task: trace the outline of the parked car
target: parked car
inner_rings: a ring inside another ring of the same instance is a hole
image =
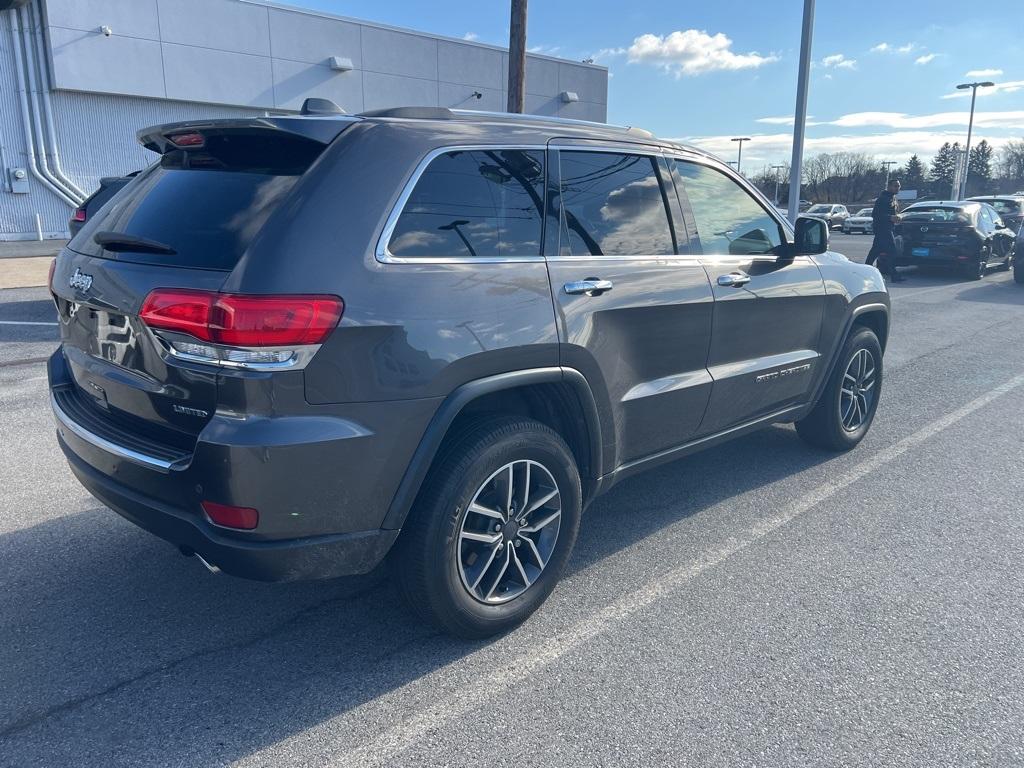
[[[805,213],[806,216],[819,218],[826,222],[830,230],[840,228],[849,216],[847,208],[843,205],[833,204],[818,204],[810,207]]]
[[[974,201],[983,202],[993,207],[1002,220],[1014,233],[1018,233],[1024,223],[1024,196],[976,196],[968,199]]]
[[[413,608],[451,633],[478,638],[514,627],[542,604],[565,569],[586,504],[624,478],[772,423],[793,422],[804,441],[832,450],[853,449],[870,429],[882,388],[890,300],[878,271],[828,251],[825,223],[803,218],[793,230],[743,177],[699,149],[600,124],[432,108],[402,108],[349,116],[273,116],[169,124],[141,130],[140,142],[160,157],[83,227],[57,259],[50,284],[59,311],[61,344],[47,365],[58,439],[74,474],[105,505],[217,570],[260,580],[291,580],[367,572],[388,557],[393,574]]]
[[[855,232],[866,234],[873,234],[873,228],[872,207],[865,207],[860,209],[857,213],[849,217],[843,222],[842,231],[846,234],[851,234]]]
[[[970,201],[930,201],[912,205],[903,211],[899,228],[903,239],[901,264],[938,265],[954,267],[969,279],[981,279],[990,267],[1010,269],[1015,235],[1001,220],[994,208],[986,203]]]
[[[1024,260],[1018,257],[1024,254],[1024,226],[1016,234],[1013,264],[1013,272],[1015,281],[1019,284],[1024,284]]]
[[[105,177],[100,179],[100,185],[73,213],[69,223],[70,236],[74,237],[90,217],[95,215],[98,210],[129,182],[139,172],[135,172],[123,177]]]

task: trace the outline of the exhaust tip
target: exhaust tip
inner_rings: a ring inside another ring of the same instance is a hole
[[[204,557],[191,548],[183,545],[179,547],[180,551],[185,557],[196,557],[208,571],[213,574],[220,574],[221,570],[219,567],[207,561]]]

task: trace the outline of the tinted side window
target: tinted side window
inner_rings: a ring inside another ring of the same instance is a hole
[[[561,150],[560,155],[560,173],[561,225],[560,252],[569,255],[671,255],[675,253],[672,231],[664,197],[653,158],[647,156],[602,152],[571,151]]]
[[[389,252],[398,257],[515,257],[540,255],[544,184],[544,156],[542,151],[489,149],[443,153],[433,160],[418,180],[399,218],[389,243]]]
[[[728,176],[716,170],[699,164],[675,160],[675,167],[681,177],[697,228],[703,252],[709,254],[745,255],[769,253],[783,242],[779,225],[756,200]]]

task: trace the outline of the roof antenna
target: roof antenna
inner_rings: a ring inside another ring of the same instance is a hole
[[[347,114],[345,110],[329,99],[315,97],[311,97],[304,100],[300,112],[301,115],[343,115]]]

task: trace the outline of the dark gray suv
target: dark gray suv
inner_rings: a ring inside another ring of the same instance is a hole
[[[142,130],[138,138],[159,157],[92,218],[57,259],[51,282],[63,340],[48,366],[60,444],[76,476],[103,504],[218,570],[263,581],[318,578],[367,572],[389,556],[398,582],[416,610],[453,633],[483,637],[522,621],[542,603],[564,571],[587,503],[625,477],[767,425],[791,421],[805,440],[833,451],[855,447],[869,429],[879,400],[890,303],[878,271],[828,251],[826,224],[802,218],[794,231],[747,181],[707,154],[633,129],[521,116],[406,108],[354,116],[310,115],[181,123]]]

